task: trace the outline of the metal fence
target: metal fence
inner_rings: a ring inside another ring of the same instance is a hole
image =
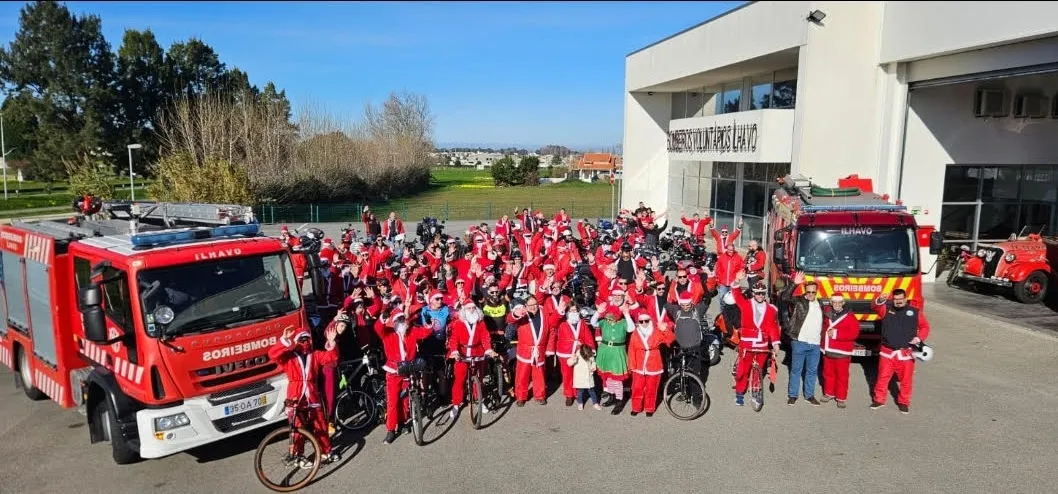
[[[512,215],[515,207],[521,208],[527,207],[531,210],[539,210],[549,217],[563,207],[573,219],[586,218],[594,220],[600,218],[610,218],[613,211],[610,205],[593,202],[578,204],[576,198],[569,198],[567,202],[548,201],[545,205],[531,201],[527,204],[496,202],[472,203],[468,202],[420,203],[409,201],[396,201],[380,204],[366,203],[381,220],[391,211],[396,212],[398,216],[406,221],[415,221],[428,216],[448,221],[455,220],[471,220],[496,219],[505,214]],[[345,204],[260,205],[254,208],[259,221],[266,224],[304,222],[313,223],[339,223],[360,221],[364,203]]]

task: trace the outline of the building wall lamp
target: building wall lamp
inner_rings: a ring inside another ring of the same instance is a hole
[[[806,18],[806,21],[812,22],[816,24],[822,24],[822,21],[826,18],[827,14],[817,9],[810,12]]]

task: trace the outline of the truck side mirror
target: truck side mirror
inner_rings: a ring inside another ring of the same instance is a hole
[[[778,265],[782,266],[786,264],[785,251],[783,244],[780,242],[776,242],[773,246],[773,253],[772,257],[773,261]]]
[[[99,285],[92,283],[79,289],[78,298],[83,324],[86,339],[94,343],[103,344],[107,342],[108,338],[104,313],[102,306],[102,298],[101,289]]]
[[[943,248],[943,238],[941,232],[935,231],[930,234],[929,243],[929,253],[932,255],[936,255],[940,254]]]

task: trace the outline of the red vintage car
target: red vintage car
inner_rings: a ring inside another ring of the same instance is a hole
[[[962,246],[962,254],[949,275],[947,282],[953,286],[965,281],[974,284],[985,284],[1012,289],[1013,294],[1018,301],[1028,304],[1038,303],[1044,300],[1050,283],[1052,270],[1048,258],[1048,245],[1038,233],[1025,236],[1012,235],[1010,240],[993,244],[980,245],[975,253],[967,245]]]

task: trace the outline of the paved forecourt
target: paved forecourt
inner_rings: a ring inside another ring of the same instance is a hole
[[[728,351],[707,382],[713,405],[705,416],[692,422],[677,421],[662,409],[653,418],[565,408],[556,394],[546,407],[531,403],[486,417],[495,423],[482,431],[471,430],[466,412],[450,427],[431,425],[426,437],[437,441],[420,448],[406,435],[391,445],[382,445],[383,429],[338,441],[347,449],[342,464],[326,470],[306,492],[404,492],[428,489],[432,492],[546,492],[575,489],[574,484],[598,492],[629,492],[710,490],[775,492],[846,491],[853,485],[864,491],[886,490],[929,492],[1050,492],[1058,482],[1053,411],[1058,409],[1058,382],[1052,376],[1058,341],[1050,337],[933,303],[926,310],[935,328],[929,342],[938,350],[934,362],[918,364],[911,415],[900,415],[893,404],[876,411],[868,411],[868,387],[861,366],[854,365],[848,410],[838,410],[832,403],[817,409],[801,401],[792,407],[785,405],[787,372],[781,367],[776,388],[761,413],[733,406],[730,371],[732,352]],[[5,369],[0,372],[0,452],[6,463],[0,471],[0,491],[7,493],[112,492],[264,492],[252,473],[252,452],[262,433],[248,433],[230,441],[165,458],[122,467],[112,464],[108,445],[89,445],[83,416],[49,402],[30,402],[12,386],[12,375]]]

